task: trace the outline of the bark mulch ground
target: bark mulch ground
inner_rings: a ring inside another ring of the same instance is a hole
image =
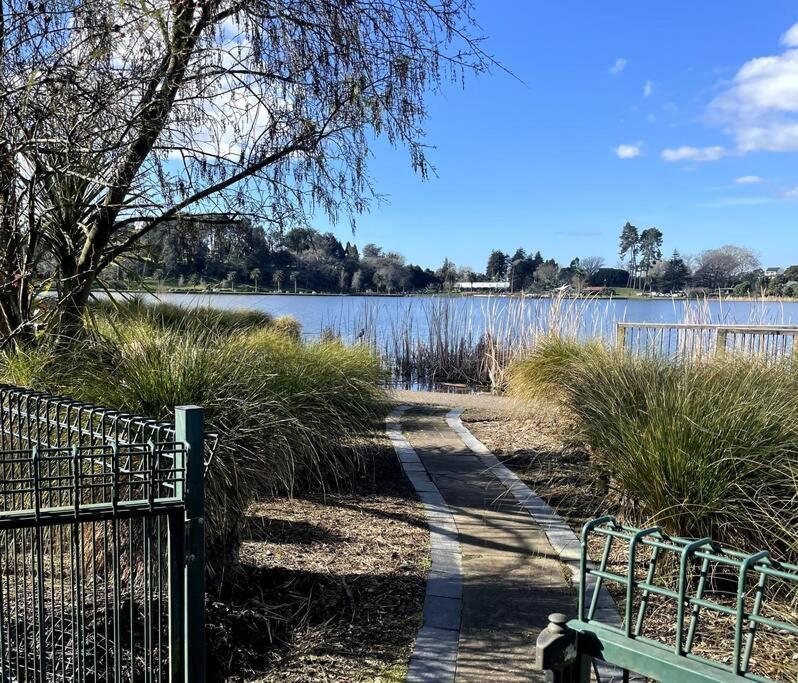
[[[588,449],[576,439],[576,424],[556,403],[539,402],[533,406],[509,409],[506,403],[491,404],[490,396],[480,401],[472,400],[473,407],[467,409],[462,418],[469,430],[509,467],[531,488],[562,515],[577,533],[586,519],[617,511],[609,484],[591,464]],[[751,667],[753,672],[780,681],[796,681],[798,677],[798,638],[761,626],[756,638]],[[733,645],[733,622],[731,618],[702,611],[693,652],[729,664]],[[675,601],[652,596],[647,614],[645,635],[667,643],[674,643],[676,616]],[[717,576],[711,599],[732,606],[736,587],[734,577]],[[776,602],[769,607],[769,616],[796,623],[794,602]],[[608,571],[625,574],[627,557],[625,551],[611,555]],[[608,587],[620,609],[624,608],[625,594],[619,585],[610,583]],[[594,560],[600,556],[601,547],[600,541],[589,549]],[[644,553],[640,558],[640,575],[644,574],[647,558]],[[673,580],[672,576],[658,577],[660,585]]]
[[[272,500],[253,506],[249,511],[248,532],[241,550],[241,569],[224,594],[208,606],[209,659],[215,680],[238,681],[324,682],[403,681],[410,649],[420,623],[428,564],[428,534],[423,512],[399,469],[392,449],[385,439],[377,439],[370,468],[351,491]]]

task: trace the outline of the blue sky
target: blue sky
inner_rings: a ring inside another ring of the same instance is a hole
[[[486,48],[524,83],[499,72],[467,80],[464,90],[454,84],[430,100],[428,130],[437,176],[424,183],[411,171],[406,151],[378,142],[371,168],[377,187],[388,199],[359,220],[355,240],[359,245],[372,241],[401,252],[412,262],[435,268],[446,258],[481,271],[491,248],[513,251],[520,246],[566,263],[575,256],[602,255],[611,266],[617,261],[617,235],[627,219],[642,228],[656,226],[665,233],[665,250],[691,254],[730,242],[757,249],[765,266],[798,264],[798,25],[798,4],[782,0],[708,2],[664,1],[563,2],[476,0],[475,15],[488,39]],[[344,240],[353,238],[343,224],[334,231]]]

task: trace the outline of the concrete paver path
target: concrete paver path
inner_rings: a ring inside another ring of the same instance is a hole
[[[543,675],[533,669],[535,641],[540,630],[545,627],[551,612],[573,613],[575,597],[565,578],[567,571],[543,530],[484,462],[447,423],[447,409],[416,405],[401,416],[401,433],[415,452],[434,485],[429,495],[437,488],[451,513],[456,527],[449,535],[457,538],[462,576],[462,598],[456,660],[447,672],[411,665],[409,680],[453,680],[457,683],[543,681]],[[434,608],[425,610],[425,626],[450,628],[458,616],[453,598],[428,597]],[[426,477],[417,463],[409,475],[419,481],[422,491]],[[433,541],[433,574],[436,568],[436,545]],[[433,638],[442,637],[443,631],[433,630]]]

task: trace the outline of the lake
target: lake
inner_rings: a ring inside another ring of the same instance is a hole
[[[720,300],[692,301],[664,299],[641,300],[637,299],[570,299],[560,300],[498,296],[472,297],[452,297],[434,296],[400,297],[267,294],[262,295],[158,293],[157,299],[185,306],[208,305],[222,309],[254,309],[276,315],[291,315],[299,321],[306,336],[315,338],[328,328],[346,338],[353,338],[364,332],[382,340],[403,330],[411,329],[414,337],[426,337],[444,323],[461,332],[469,331],[478,336],[488,329],[505,333],[512,327],[542,330],[556,323],[576,325],[583,336],[603,335],[611,331],[616,322],[690,322],[740,324],[798,324],[798,302],[724,301]]]

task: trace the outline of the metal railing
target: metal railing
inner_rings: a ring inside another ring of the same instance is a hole
[[[616,341],[618,348],[639,356],[650,357],[661,357],[673,359],[700,360],[730,354],[756,356],[768,361],[791,360],[797,348],[798,326],[693,324],[643,323],[622,322],[616,324]]]
[[[622,669],[626,680],[631,672],[659,682],[771,681],[750,671],[757,639],[764,627],[771,637],[798,636],[798,616],[792,611],[793,621],[784,621],[782,609],[769,609],[769,596],[793,594],[798,586],[798,566],[775,561],[766,550],[748,555],[719,545],[709,538],[691,539],[669,536],[659,527],[641,529],[621,525],[608,515],[588,522],[582,532],[577,618],[569,620],[563,614],[550,615],[550,623],[537,640],[537,665],[556,683],[588,683],[593,658]],[[712,659],[696,654],[696,645],[701,639],[701,620],[716,622],[725,619],[730,630],[730,647],[723,657]],[[599,621],[597,607],[599,592],[605,583],[617,583],[625,596],[623,622],[620,627]],[[661,628],[649,634],[652,613],[668,614],[668,606],[675,615],[668,637],[663,637]],[[588,561],[588,547],[593,537],[602,551],[597,567]],[[611,555],[618,563],[618,554],[625,560],[625,574],[609,571]],[[734,586],[734,591],[709,590],[711,586]],[[781,593],[768,584],[779,581]],[[595,585],[590,596],[586,590],[589,583]]]
[[[203,507],[205,466],[202,409],[192,406],[175,408],[175,423],[152,420],[15,387],[0,386],[0,681],[203,681],[204,675],[204,560]]]

